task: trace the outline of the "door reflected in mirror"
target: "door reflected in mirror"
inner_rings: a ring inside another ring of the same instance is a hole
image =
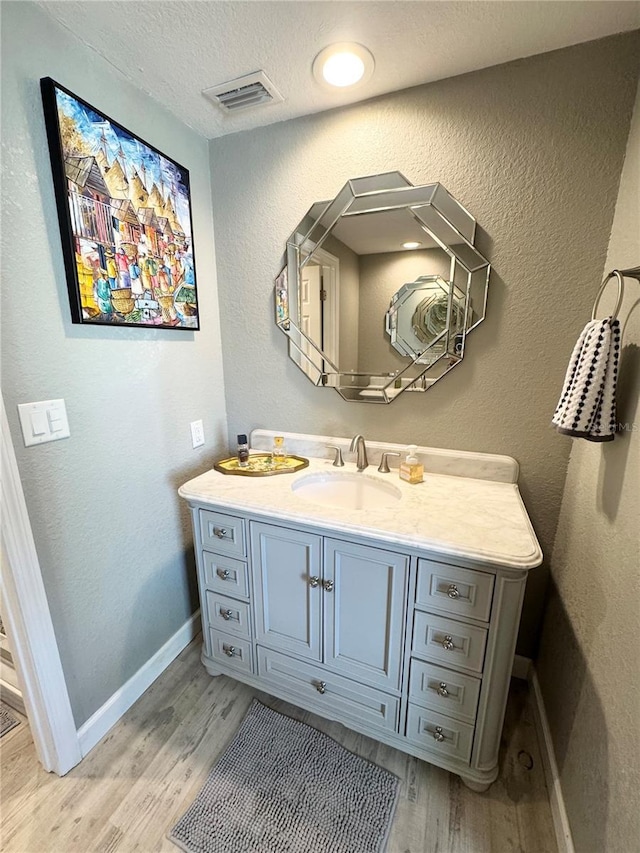
[[[314,204],[288,240],[286,267],[276,281],[276,322],[289,338],[289,355],[314,384],[334,387],[346,400],[388,403],[407,390],[424,391],[464,358],[466,334],[484,318],[490,263],[474,248],[475,220],[439,183],[414,188],[399,172],[350,180],[333,201]]]

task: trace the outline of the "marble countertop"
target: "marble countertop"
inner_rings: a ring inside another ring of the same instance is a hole
[[[305,499],[291,489],[293,483],[311,473],[356,472],[355,464],[349,463],[337,470],[328,459],[310,458],[309,467],[297,473],[258,478],[225,475],[211,470],[185,483],[179,490],[180,496],[190,502],[269,517],[277,522],[289,521],[334,532],[374,537],[377,542],[426,550],[434,554],[463,558],[478,563],[523,570],[536,567],[542,562],[542,553],[516,483],[424,472],[424,483],[412,485],[400,480],[397,469],[386,475],[379,474],[373,465],[364,474],[396,486],[403,493],[397,507],[372,510],[351,510],[320,505]]]

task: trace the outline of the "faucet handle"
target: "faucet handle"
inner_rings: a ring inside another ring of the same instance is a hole
[[[380,464],[377,470],[381,473],[390,473],[390,469],[387,461],[389,456],[399,457],[401,453],[395,452],[383,452],[381,458]]]
[[[326,447],[335,451],[335,456],[333,464],[334,467],[344,467],[345,464],[342,455],[342,450],[339,446],[329,445]]]

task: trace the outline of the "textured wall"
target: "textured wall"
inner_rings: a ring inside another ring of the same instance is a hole
[[[176,493],[177,485],[209,466],[212,454],[226,445],[226,422],[221,359],[207,142],[122,79],[118,72],[30,3],[2,3],[2,385],[25,493],[76,723],[80,725],[182,625],[196,606],[188,521]],[[202,331],[197,333],[75,326],[71,324],[38,82],[41,76],[52,76],[190,169],[196,256]],[[16,403],[60,397],[66,399],[71,438],[25,450],[17,420]],[[208,443],[199,452],[191,449],[188,421],[203,417]]]
[[[618,421],[627,427],[610,444],[596,445],[581,441],[573,442],[551,566],[552,580],[550,600],[544,623],[538,672],[553,737],[563,791],[577,853],[625,853],[637,849],[640,836],[640,491],[640,307],[638,285],[629,279],[620,319],[630,318],[624,331],[618,399]],[[632,267],[640,264],[640,98],[638,94],[605,269]],[[610,284],[599,315],[606,316],[615,303],[615,284]]]
[[[573,343],[589,312],[603,266],[633,103],[640,42],[636,33],[547,54],[401,92],[355,106],[214,140],[210,145],[229,435],[257,427],[348,436],[362,431],[367,438],[514,455],[520,463],[523,495],[544,549],[551,552],[571,441],[554,433],[549,426]],[[312,202],[333,197],[348,178],[398,169],[416,184],[439,181],[476,217],[481,227],[477,247],[494,264],[487,319],[469,338],[466,360],[424,395],[403,395],[387,407],[344,402],[335,391],[314,387],[286,356],[286,339],[273,323],[272,277],[277,274],[285,241]],[[534,650],[545,580],[544,569],[530,575],[518,649],[526,655]]]

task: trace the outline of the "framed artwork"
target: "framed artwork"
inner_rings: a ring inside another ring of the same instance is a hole
[[[200,328],[195,273],[189,175],[186,169],[48,77],[40,79],[72,319],[73,323],[195,330]]]
[[[288,291],[287,268],[285,267],[278,276],[275,283],[276,317],[276,324],[285,331],[289,331],[290,323],[288,300]]]

